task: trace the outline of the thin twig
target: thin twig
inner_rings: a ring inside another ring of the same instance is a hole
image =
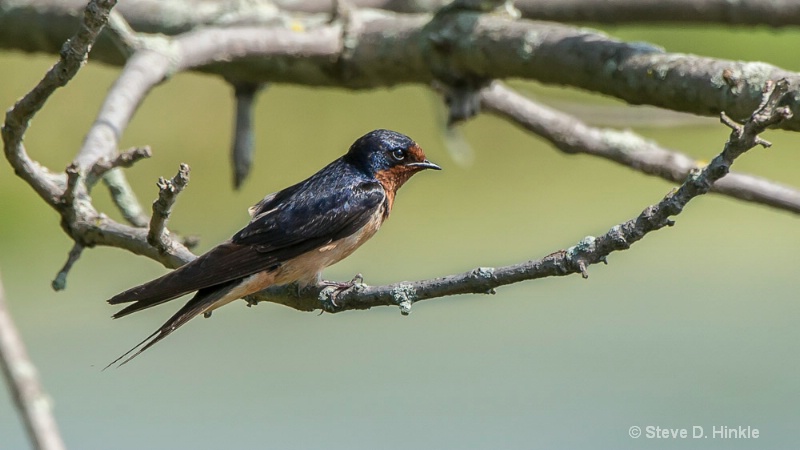
[[[109,171],[116,168],[128,168],[140,160],[152,157],[152,149],[148,146],[141,147],[134,147],[121,153],[112,159],[101,160],[93,166],[87,179],[87,185],[91,187],[97,180],[103,176]]]
[[[65,289],[66,285],[66,280],[70,270],[74,264],[80,257],[84,249],[84,246],[76,242],[68,254],[68,259],[51,284],[53,289],[57,291]]]
[[[1,279],[0,282],[0,366],[5,377],[9,390],[30,438],[33,448],[43,450],[61,450],[65,448],[56,422],[52,412],[51,403],[41,384],[35,367],[28,355],[21,337],[14,323],[7,306]]]
[[[82,176],[77,165],[73,163],[66,168],[65,172],[67,176],[67,184],[61,199],[61,203],[66,206],[70,206],[74,204],[76,196],[76,191],[78,190],[82,180]]]
[[[166,224],[178,195],[185,188],[189,181],[190,167],[186,164],[181,164],[178,172],[170,181],[164,178],[160,178],[157,184],[159,188],[159,195],[157,200],[153,204],[153,214],[151,218],[147,241],[152,246],[157,248],[160,253],[165,253],[174,246],[174,242],[166,228]]]

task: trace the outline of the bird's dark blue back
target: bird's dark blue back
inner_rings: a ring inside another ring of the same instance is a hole
[[[369,176],[349,162],[339,158],[309,178],[272,195],[257,205],[253,212],[253,219],[248,225],[233,236],[232,242],[241,245],[258,245],[263,252],[283,247],[299,241],[326,235],[333,240],[343,237],[354,231],[353,227],[363,225],[383,200],[385,195],[381,186],[374,178]]]

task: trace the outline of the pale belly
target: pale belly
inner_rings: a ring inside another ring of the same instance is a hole
[[[210,312],[232,301],[260,291],[272,285],[280,285],[298,282],[301,288],[308,285],[317,283],[320,279],[322,270],[350,255],[377,232],[383,221],[382,207],[365,226],[358,232],[352,235],[303,254],[284,263],[277,269],[271,272],[263,271],[244,278],[241,283],[234,288],[226,295],[203,311],[205,313]]]
[[[375,234],[380,227],[384,215],[380,210],[369,223],[357,233],[306,253],[283,264],[275,273],[273,284],[286,284],[297,281],[302,286],[316,283],[319,279],[323,269],[343,259],[348,256]]]

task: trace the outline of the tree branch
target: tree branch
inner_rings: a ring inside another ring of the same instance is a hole
[[[733,2],[725,0],[516,0],[513,4],[525,18],[558,22],[587,22],[613,24],[646,23],[688,23],[748,25],[768,25],[774,27],[800,25],[800,4],[793,0],[746,1]],[[382,9],[405,13],[432,13],[453,0],[402,1],[398,0],[348,0],[354,7]],[[334,0],[274,0],[282,9],[310,13],[329,13],[333,7]]]
[[[586,22],[616,24],[639,23],[712,23],[738,25],[765,25],[776,27],[800,25],[800,5],[794,0],[747,1],[711,0],[515,0],[514,5],[526,19],[562,22]],[[167,2],[156,0],[128,0],[119,6],[119,11],[131,24],[134,29],[143,32],[176,35],[198,27],[226,23],[263,23],[281,12],[330,15],[335,11],[337,0],[264,0],[247,2],[245,6],[234,0],[174,0]],[[73,19],[85,4],[80,0],[18,0],[5,14],[0,14],[0,30],[6,29],[7,36],[24,33],[26,26],[42,27],[49,25],[61,33],[67,33],[61,23]],[[346,0],[354,8],[379,9],[401,13],[433,13],[454,0]],[[30,10],[36,11],[39,16],[48,17],[47,22],[30,23]],[[57,49],[61,42],[53,37],[52,49]],[[0,42],[6,40],[0,31]]]
[[[479,96],[482,107],[487,111],[509,120],[552,143],[556,148],[567,154],[586,154],[603,158],[621,164],[637,171],[673,182],[682,182],[694,170],[698,169],[698,161],[685,154],[663,148],[630,131],[621,132],[615,130],[590,127],[572,116],[537,103],[521,95],[499,82],[495,82],[480,92]],[[800,191],[756,176],[737,173],[732,173],[712,186],[712,191],[739,199],[769,206],[800,214]]]
[[[28,356],[24,344],[11,316],[6,303],[4,290],[0,279],[0,366],[5,377],[9,390],[30,438],[33,448],[44,450],[61,450],[65,448],[56,422],[52,414],[51,403],[40,382],[36,368]]]
[[[774,27],[800,25],[800,4],[794,0],[742,1],[733,2],[725,0],[606,0],[602,1],[588,0],[524,0],[515,2],[524,17],[541,20],[576,22],[587,22],[613,24],[644,23],[689,23],[747,25],[768,25]]]
[[[353,10],[348,16],[360,24],[357,30],[348,30],[348,58],[342,59],[342,22],[327,23],[326,17],[294,15],[258,4],[255,14],[252,5],[239,10],[222,9],[214,21],[197,18],[178,27],[181,31],[210,24],[207,28],[185,33],[171,41],[165,38],[161,47],[165,55],[178,53],[181,61],[174,70],[201,70],[245,82],[278,82],[318,86],[335,86],[356,89],[390,86],[405,83],[430,83],[435,80],[524,78],[551,84],[565,85],[613,96],[633,104],[649,104],[679,111],[715,116],[723,110],[737,120],[744,120],[757,105],[765,80],[785,78],[797,81],[798,75],[764,63],[748,63],[668,53],[659,48],[639,43],[624,43],[597,32],[549,23],[514,19],[501,15],[458,10],[445,14],[406,14]],[[39,30],[27,29],[24,33],[43,34],[40,39],[20,39],[11,29],[7,36],[0,33],[0,42],[17,43],[51,42],[64,36],[51,36],[60,26]],[[132,16],[127,18],[138,31],[165,32],[176,31],[164,22],[174,11],[170,9],[159,20],[149,15],[153,22],[137,25]],[[106,50],[93,52],[93,58],[119,65],[124,57],[110,42]],[[800,106],[800,93],[795,85],[789,104],[794,111]],[[800,131],[800,117],[782,123],[782,128]],[[15,5],[0,16],[0,29],[20,6]],[[137,2],[132,0],[124,6],[137,11]],[[161,2],[178,11],[179,2]],[[246,27],[241,20],[223,19],[251,17]],[[290,22],[298,31],[284,28]],[[43,50],[53,46],[41,44]],[[187,48],[177,49],[170,43]]]
[[[92,204],[88,192],[87,178],[96,170],[103,172],[105,161],[123,162],[126,157],[116,157],[116,147],[106,147],[105,152],[94,154],[89,164],[81,165],[81,153],[67,170],[67,175],[54,175],[29,158],[21,141],[31,119],[56,89],[66,84],[77,72],[85,61],[88,53],[108,17],[110,10],[116,2],[112,0],[93,0],[87,5],[80,29],[63,47],[60,60],[51,68],[41,82],[8,111],[2,131],[6,157],[18,175],[31,185],[42,198],[62,215],[62,224],[76,243],[82,246],[107,245],[124,248],[136,254],[140,254],[161,262],[168,267],[177,267],[195,257],[183,244],[173,242],[167,254],[147,244],[146,230],[119,224],[97,211]],[[108,138],[108,133],[114,136],[118,131],[100,126],[102,137]],[[95,169],[99,162],[101,167]]]
[[[87,5],[79,31],[62,45],[60,52],[60,59],[37,85],[7,112],[5,122],[2,128],[5,155],[17,174],[32,186],[37,193],[51,206],[55,207],[63,191],[62,178],[51,174],[48,170],[30,159],[23,145],[23,139],[31,119],[41,108],[52,93],[58,88],[65,85],[77,72],[84,63],[93,43],[107,20],[110,9],[116,4],[116,0],[93,0]]]
[[[65,44],[60,59],[36,87],[8,111],[2,133],[6,157],[18,175],[26,181],[50,205],[58,210],[71,237],[83,246],[106,245],[124,248],[136,254],[143,255],[160,262],[168,267],[177,267],[194,258],[193,254],[181,244],[175,244],[170,254],[164,254],[146,243],[146,230],[119,224],[97,212],[91,203],[85,183],[85,174],[90,173],[98,161],[114,157],[116,148],[100,155],[90,166],[82,167],[73,163],[69,178],[63,174],[53,175],[28,156],[22,143],[23,136],[32,117],[43,105],[55,89],[66,84],[83,64],[94,40],[108,17],[109,11],[116,2],[112,0],[93,0],[87,5],[83,24],[76,35]]]
[[[319,286],[297,294],[293,288],[284,286],[271,288],[247,299],[249,304],[268,301],[307,311],[322,308],[330,312],[370,308],[376,306],[398,305],[407,314],[412,304],[422,300],[469,293],[494,293],[495,288],[523,281],[579,273],[586,279],[588,265],[604,262],[612,252],[625,250],[649,233],[674,224],[670,217],[678,215],[693,198],[708,193],[715,182],[725,176],[736,158],[756,145],[770,145],[757,135],[767,128],[789,118],[792,113],[783,103],[789,90],[788,81],[782,80],[773,85],[769,83],[762,103],[743,126],[734,123],[723,114],[722,121],[733,129],[722,151],[703,169],[694,171],[679,188],[672,190],[659,202],[644,209],[637,217],[615,226],[600,237],[588,236],[572,247],[555,252],[540,259],[498,268],[481,267],[468,272],[422,281],[398,283],[375,287],[358,284],[339,294],[327,287]]]

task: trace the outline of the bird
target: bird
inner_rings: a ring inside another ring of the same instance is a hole
[[[348,256],[376,233],[391,212],[398,189],[415,174],[426,169],[442,170],[439,166],[428,160],[422,148],[406,134],[379,128],[363,135],[354,142],[346,153],[303,181],[266,196],[249,210],[250,222],[231,237],[190,262],[160,277],[120,293],[106,301],[113,305],[131,303],[111,316],[116,319],[175,299],[194,292],[194,296],[156,331],[108,365],[107,368],[122,360],[118,367],[124,365],[198,315],[207,315],[221,306],[274,285],[297,283],[298,289],[321,282],[322,270]]]

